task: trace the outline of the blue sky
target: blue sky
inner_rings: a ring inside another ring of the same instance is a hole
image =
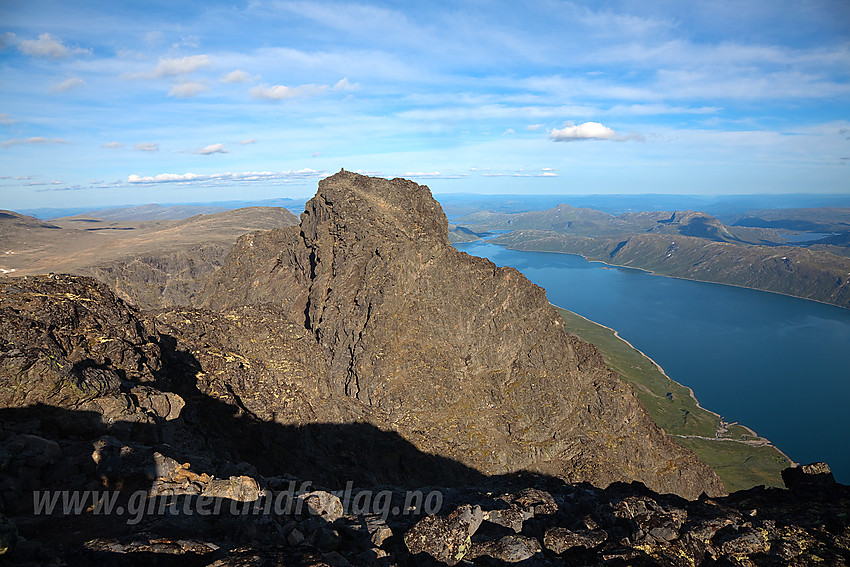
[[[269,1],[227,2],[121,2],[0,0],[0,209],[310,196],[319,179],[342,168],[390,177],[411,177],[440,193],[461,192],[550,194],[647,193],[723,194],[850,191],[850,3],[843,1],[774,0],[618,2],[498,1],[333,3]]]

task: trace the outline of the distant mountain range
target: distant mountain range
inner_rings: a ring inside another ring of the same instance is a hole
[[[757,212],[740,218],[728,225],[705,213],[691,211],[626,213],[615,216],[601,211],[562,204],[548,210],[511,214],[487,212],[478,212],[456,219],[456,233],[462,229],[478,234],[493,230],[510,231],[490,241],[513,249],[573,253],[597,261],[649,270],[662,275],[748,287],[811,299],[850,308],[850,209],[795,209]],[[811,241],[792,244],[788,234],[802,229],[829,232],[813,235]]]
[[[472,193],[434,194],[450,220],[479,211],[514,213],[545,210],[563,203],[569,203],[576,207],[590,208],[616,215],[628,212],[684,210],[699,210],[716,217],[729,224],[753,211],[768,209],[832,208],[850,208],[850,194],[762,194],[738,195],[625,194],[606,195],[602,194],[567,195],[563,194],[544,195],[514,194],[492,195]],[[256,201],[222,201],[183,203],[159,203],[166,208],[200,207],[204,208],[219,207],[224,210],[254,206],[284,207],[299,215],[307,199],[276,198]],[[79,207],[19,209],[19,213],[44,220],[108,210],[132,209],[149,205],[123,205],[108,208],[102,207],[96,209]],[[133,220],[121,218],[115,220]]]

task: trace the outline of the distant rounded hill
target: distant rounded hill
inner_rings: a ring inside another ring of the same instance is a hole
[[[218,206],[203,206],[183,205],[165,206],[157,204],[148,204],[139,206],[123,207],[117,207],[85,212],[70,218],[79,217],[96,218],[107,221],[135,221],[158,220],[178,220],[201,214],[213,214],[227,211],[227,208]]]
[[[246,233],[294,225],[298,223],[297,217],[287,210],[279,207],[250,207],[209,214],[196,213],[202,207],[162,207],[155,204],[54,219],[49,223],[9,211],[0,211],[0,232],[4,250],[0,250],[0,267],[5,273],[17,276],[64,272],[93,276],[109,284],[121,298],[139,307],[162,307],[188,303],[200,290],[202,279],[219,268],[238,237]],[[191,212],[191,217],[172,220],[140,220],[145,216],[178,216]]]

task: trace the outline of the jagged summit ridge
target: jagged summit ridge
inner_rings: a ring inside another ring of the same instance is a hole
[[[516,271],[458,251],[448,244],[446,217],[426,187],[403,179],[385,180],[343,171],[320,182],[317,194],[307,205],[299,226],[243,237],[204,290],[204,305],[219,310],[245,305],[273,304],[312,334],[327,363],[327,383],[333,395],[356,399],[370,411],[374,424],[392,429],[424,451],[446,456],[489,475],[526,469],[602,485],[619,480],[640,480],[658,490],[696,497],[702,492],[724,492],[717,476],[691,454],[671,441],[651,422],[632,390],[609,371],[594,347],[564,332],[561,319],[546,301],[545,292]]]
[[[410,180],[398,178],[391,180],[369,177],[343,170],[338,173],[320,181],[316,196],[308,202],[302,217],[302,232],[308,240],[317,238],[320,232],[319,227],[326,223],[342,230],[338,235],[343,240],[380,236],[391,239],[404,238],[413,241],[434,241],[447,244],[448,221],[440,206],[433,198],[428,187],[419,185]]]

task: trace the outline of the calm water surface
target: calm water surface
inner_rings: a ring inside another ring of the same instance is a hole
[[[838,481],[850,483],[850,310],[760,291],[657,276],[639,270],[612,267],[569,254],[512,251],[489,243],[457,244],[457,249],[521,271],[533,282],[545,288],[550,302],[618,330],[620,335],[658,362],[672,379],[693,388],[702,406],[721,414],[729,421],[738,421],[766,437],[797,462],[828,461]]]

